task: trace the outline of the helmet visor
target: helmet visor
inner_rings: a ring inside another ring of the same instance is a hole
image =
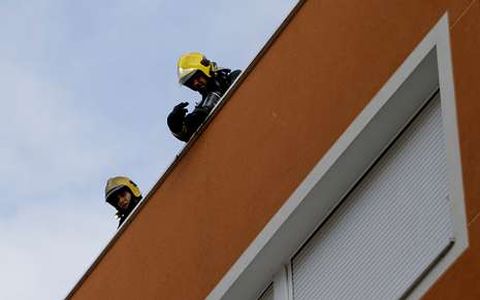
[[[188,69],[181,68],[179,67],[177,71],[179,80],[179,83],[183,85],[191,78],[193,77],[198,70],[194,68],[186,68]]]

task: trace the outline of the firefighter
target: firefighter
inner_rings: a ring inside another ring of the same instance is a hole
[[[128,216],[138,204],[142,198],[141,192],[135,183],[127,177],[117,176],[108,179],[106,184],[105,191],[105,198],[108,203],[114,207],[117,211],[116,215],[119,219],[119,228]]]
[[[168,116],[167,123],[173,135],[181,141],[187,142],[200,126],[205,121],[209,114],[221,98],[241,72],[240,70],[231,71],[230,69],[223,68],[219,68],[216,63],[209,60],[201,53],[193,52],[182,55],[179,59],[177,64],[177,68],[179,83],[201,94],[202,99],[195,107],[192,112],[188,113],[188,102],[183,102],[175,106],[172,111]]]

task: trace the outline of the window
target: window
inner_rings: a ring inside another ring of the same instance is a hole
[[[408,127],[388,149],[303,247],[292,259],[293,299],[403,299],[427,271],[453,244],[453,236],[448,188],[447,164],[439,96],[436,92],[434,97]]]
[[[274,300],[328,298],[349,298],[355,291],[355,283],[371,284],[364,297],[396,298],[410,296],[419,298],[468,246],[463,195],[449,44],[448,16],[444,15],[436,25],[312,170],[307,177],[260,233],[210,294],[207,299],[258,299],[261,293],[273,280]],[[402,284],[390,284],[393,277]],[[349,258],[351,254],[358,255],[355,259]],[[331,294],[341,289],[341,294]],[[345,289],[338,284],[349,287]]]

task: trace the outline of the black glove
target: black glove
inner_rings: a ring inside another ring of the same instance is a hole
[[[186,108],[189,105],[188,102],[182,102],[174,107],[171,113],[168,115],[167,119],[167,123],[169,127],[172,132],[179,132],[182,130],[183,126],[183,122],[188,111]]]
[[[190,104],[187,102],[181,102],[181,103],[177,105],[173,108],[172,113],[178,113],[184,115],[189,111],[184,107],[186,107]]]

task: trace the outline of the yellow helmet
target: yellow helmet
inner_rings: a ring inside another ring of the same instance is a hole
[[[211,71],[215,69],[215,64],[207,59],[203,54],[196,52],[192,52],[181,55],[177,63],[177,71],[179,83],[183,85],[198,71],[202,72],[206,77],[211,77]]]
[[[105,191],[105,198],[107,202],[115,206],[114,203],[110,197],[116,192],[123,188],[128,188],[134,197],[138,198],[142,198],[141,192],[137,185],[127,177],[121,176],[116,176],[118,177],[113,177],[108,179],[106,184]]]

